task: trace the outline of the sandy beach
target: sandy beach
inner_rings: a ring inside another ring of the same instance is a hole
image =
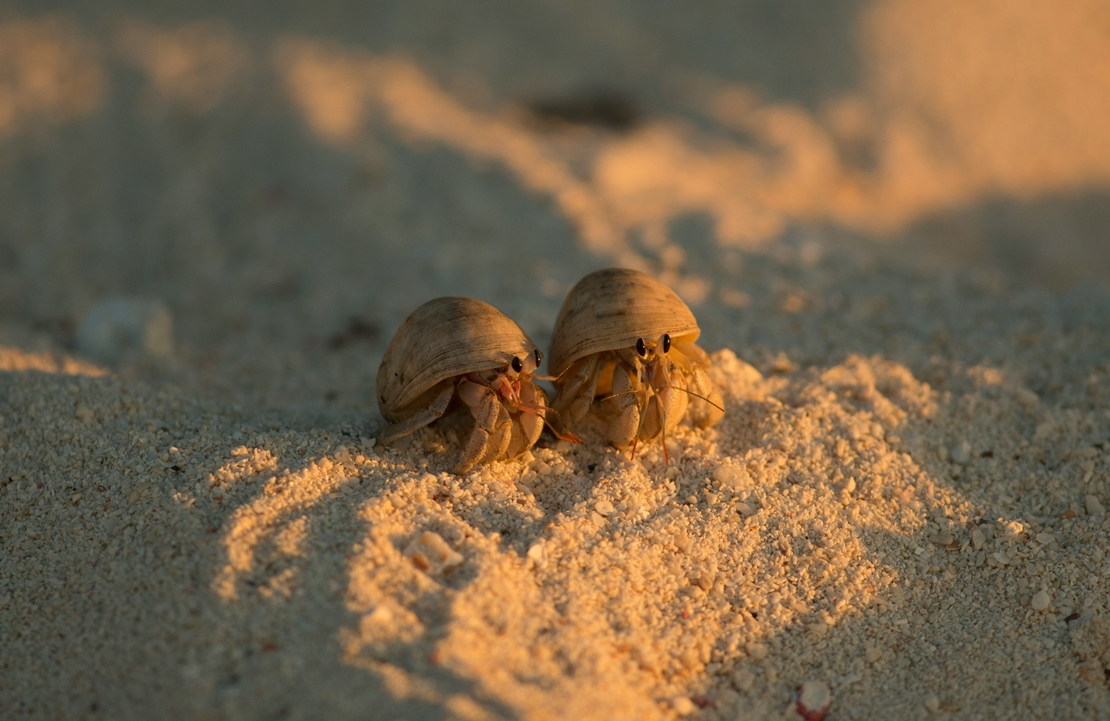
[[[197,3],[7,2],[0,9],[0,719],[800,720],[799,691],[829,701],[826,719],[1110,719],[1110,123],[1110,10],[1098,0],[1053,4],[935,1],[665,3]],[[647,271],[674,288],[697,317],[727,413],[712,429],[683,425],[666,441],[618,451],[589,423],[578,446],[546,435],[524,456],[453,475],[466,423],[439,423],[387,446],[375,397],[376,372],[392,335],[413,308],[439,295],[476,297],[504,311],[547,353],[562,298],[584,274],[613,265]]]

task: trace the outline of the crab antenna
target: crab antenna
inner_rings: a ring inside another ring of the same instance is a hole
[[[558,439],[579,444],[583,444],[583,440],[571,431],[557,410],[548,406],[536,404],[533,404],[527,407],[522,406],[523,410],[534,413],[539,410],[545,410],[543,418],[545,426],[547,426]],[[558,431],[547,417],[547,413],[551,413],[559,419],[559,423],[563,426],[563,432]]]
[[[715,408],[725,413],[725,409],[708,398],[688,390],[684,388],[680,388],[689,395],[699,399],[703,400]],[[677,386],[670,386],[673,388],[678,388]]]
[[[633,394],[637,391],[629,389],[629,390],[598,397],[593,400],[596,402],[600,402],[618,397],[629,394]]]
[[[533,378],[550,382],[556,383],[574,367],[576,363],[571,363],[565,368],[557,376],[533,374]]]

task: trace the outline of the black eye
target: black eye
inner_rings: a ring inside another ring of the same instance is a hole
[[[542,352],[538,349],[536,349],[535,351],[536,365],[538,369],[542,361],[543,356]]]
[[[522,371],[523,367],[522,361],[518,358],[514,357],[511,362],[511,366],[514,371],[518,373]]]
[[[662,346],[664,354],[668,352],[671,346],[671,339],[669,334],[664,334],[662,338]]]
[[[641,357],[646,356],[647,351],[645,343],[643,339],[637,339],[636,348],[637,352]]]

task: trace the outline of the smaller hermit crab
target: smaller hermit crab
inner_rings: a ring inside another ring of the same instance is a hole
[[[707,428],[717,423],[724,415],[723,399],[706,372],[711,360],[695,342],[701,332],[690,309],[669,287],[644,272],[612,267],[589,274],[571,289],[556,319],[548,370],[554,375],[557,394],[553,405],[559,417],[574,429],[593,407],[603,421],[603,434],[616,448],[631,446],[634,454],[637,442],[663,436],[664,462],[669,462],[665,438],[686,415],[696,427]]]
[[[489,304],[469,298],[443,297],[422,304],[403,322],[387,348],[378,372],[376,387],[380,412],[392,424],[381,433],[380,440],[386,444],[436,421],[454,408],[467,407],[474,418],[474,425],[454,473],[463,474],[479,463],[516,457],[532,446],[543,430],[547,409],[545,392],[532,382],[543,355],[515,322]],[[559,434],[562,439],[578,441],[572,434]]]

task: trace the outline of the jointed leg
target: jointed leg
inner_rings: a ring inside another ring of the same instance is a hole
[[[724,403],[716,386],[701,367],[694,366],[689,376],[690,396],[690,414],[692,423],[698,428],[708,428],[720,421],[724,414]]]
[[[477,405],[470,405],[475,422],[474,428],[467,440],[460,462],[454,472],[460,474],[465,473],[482,460],[496,458],[503,454],[508,445],[511,436],[512,424],[507,412],[495,393],[486,387],[486,392]],[[467,400],[468,404],[475,399],[470,393],[465,394],[460,387],[460,396]]]
[[[543,430],[545,419],[542,408],[546,406],[546,397],[543,391],[532,383],[522,387],[522,400],[531,406],[536,406],[534,410],[522,409],[513,417],[511,438],[506,454],[506,458],[512,458],[522,453],[536,443]]]
[[[454,385],[446,381],[434,396],[430,405],[405,419],[389,426],[379,434],[379,441],[383,444],[388,444],[395,440],[430,424],[443,416],[449,405],[454,392]]]
[[[669,463],[669,454],[666,443],[666,435],[675,429],[686,412],[688,401],[685,380],[677,368],[673,369],[660,379],[663,383],[662,387],[655,388],[650,410],[654,412],[649,415],[654,421],[650,429],[651,433],[642,432],[640,437],[646,440],[657,434],[661,436],[665,464]]]
[[[560,380],[554,405],[556,422],[570,430],[584,419],[593,401],[598,379],[599,355],[593,355],[576,362],[564,373],[565,380]]]
[[[623,365],[618,364],[614,371],[612,386],[612,394],[600,402],[606,418],[603,425],[607,440],[618,448],[626,447],[638,440],[642,421],[642,410],[645,404],[641,396],[646,389],[642,388],[637,377]]]

